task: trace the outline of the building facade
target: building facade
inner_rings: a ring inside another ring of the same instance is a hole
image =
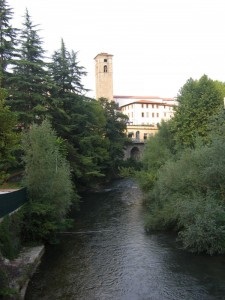
[[[149,137],[154,135],[158,130],[158,126],[162,121],[162,120],[166,121],[173,117],[174,113],[174,108],[177,104],[176,99],[174,98],[162,98],[155,96],[117,96],[113,95],[113,68],[112,57],[114,56],[106,53],[100,53],[95,57],[96,65],[95,69],[96,83],[96,100],[102,97],[106,98],[110,101],[115,101],[118,105],[121,112],[128,116],[129,119],[127,125],[127,134],[133,141],[138,142],[145,142]]]
[[[144,141],[156,133],[158,129],[158,124],[162,123],[162,120],[166,121],[172,118],[174,113],[174,107],[176,104],[175,98],[162,98],[154,96],[114,96],[114,101],[118,103],[120,109],[124,114],[128,116],[129,120],[127,127],[127,133],[129,137],[136,141]]]

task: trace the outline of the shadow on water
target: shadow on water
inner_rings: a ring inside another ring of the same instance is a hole
[[[76,223],[71,233],[62,235],[62,241],[59,245],[49,246],[38,270],[30,283],[27,291],[26,300],[54,299],[67,300],[79,299],[92,300],[124,299],[135,300],[151,299],[155,300],[172,299],[203,300],[214,299],[225,299],[225,257],[212,257],[187,253],[178,247],[174,236],[167,234],[146,234],[144,230],[144,209],[141,204],[142,196],[137,184],[131,180],[121,180],[115,182],[102,193],[90,194],[84,197],[79,214],[74,213]]]

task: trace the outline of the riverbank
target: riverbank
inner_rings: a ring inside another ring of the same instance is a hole
[[[145,208],[142,204],[143,196],[136,182],[130,179],[124,179],[113,182],[107,186],[105,192],[85,194],[80,204],[80,211],[71,211],[70,218],[75,220],[74,224],[69,233],[60,235],[60,243],[46,246],[46,250],[40,266],[27,287],[26,300],[47,300],[52,299],[69,300],[85,300],[89,299],[108,300],[121,300],[158,299],[169,300],[173,299],[200,300],[224,299],[225,291],[225,258],[221,256],[212,257],[204,255],[196,255],[183,250],[179,247],[174,236],[166,233],[146,233],[144,228]]]
[[[10,296],[4,296],[0,299],[23,300],[25,296],[26,290],[29,282],[32,276],[36,270],[41,261],[45,249],[43,245],[34,247],[27,247],[23,248],[20,254],[17,258],[13,260],[3,259],[1,268],[2,267],[5,271],[7,275],[9,284],[9,290],[14,295]]]

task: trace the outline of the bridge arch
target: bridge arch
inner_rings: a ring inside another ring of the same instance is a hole
[[[124,150],[124,160],[132,158],[132,159],[136,160],[140,160],[143,154],[144,147],[145,143],[143,142],[133,142],[126,146],[126,148]]]
[[[137,161],[140,160],[140,151],[138,147],[137,146],[133,146],[135,147],[131,148],[130,153],[130,158]]]

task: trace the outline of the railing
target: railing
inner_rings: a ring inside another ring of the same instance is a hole
[[[15,191],[2,194],[0,194],[0,218],[4,217],[6,215],[11,213],[16,210],[25,203],[28,201],[26,190],[27,189],[23,188],[22,189]]]
[[[131,138],[129,139],[133,142],[131,143],[147,143],[147,139],[142,139]]]

